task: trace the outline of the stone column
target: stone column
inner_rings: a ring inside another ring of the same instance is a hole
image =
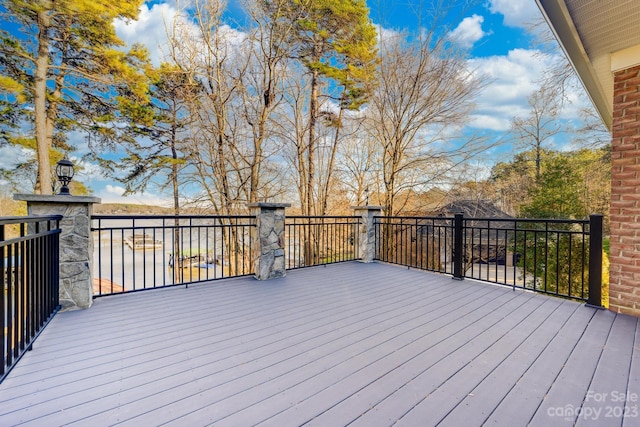
[[[64,195],[38,195],[16,194],[13,199],[27,202],[28,215],[62,215],[63,217],[60,223],[61,232],[60,239],[60,302],[63,311],[79,308],[85,309],[91,306],[93,299],[92,273],[93,253],[93,240],[90,229],[91,223],[92,207],[94,203],[100,203],[100,198],[91,197]]]
[[[368,263],[373,262],[377,250],[377,246],[375,230],[374,217],[382,215],[383,207],[379,206],[354,206],[350,208],[355,210],[355,215],[361,217],[358,240],[359,244],[359,250],[361,262]]]
[[[267,280],[286,276],[285,241],[285,209],[291,204],[273,203],[257,203],[249,205],[256,218],[256,224],[255,233],[253,239],[253,253],[255,276],[256,280]]]

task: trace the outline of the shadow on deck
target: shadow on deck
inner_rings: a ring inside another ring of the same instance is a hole
[[[90,310],[59,313],[0,387],[0,425],[212,425],[333,426],[342,425],[499,425],[640,425],[640,334],[637,318],[589,308],[580,303],[473,281],[453,281],[450,277],[381,264],[363,264],[357,262],[290,271],[285,279],[263,282],[242,278],[98,299]]]

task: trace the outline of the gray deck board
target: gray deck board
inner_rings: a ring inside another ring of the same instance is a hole
[[[626,410],[631,413],[637,409],[637,406],[640,402],[640,319],[637,321],[633,345],[634,350],[632,358],[628,385],[627,389]],[[623,427],[629,427],[636,426],[638,422],[637,418],[629,417],[624,419]]]
[[[454,281],[449,277],[381,264],[349,263],[292,271],[283,279],[264,282],[241,278],[98,299],[90,310],[58,314],[0,387],[0,426],[11,425],[110,425],[240,426],[249,425],[289,426],[304,425],[483,425],[573,425],[579,418],[566,419],[548,415],[554,408],[586,405],[587,393],[640,393],[640,333],[638,319],[586,307],[578,303],[472,281]],[[625,420],[614,416],[611,425],[640,426],[640,420],[629,411]],[[636,410],[640,402],[625,402]]]
[[[583,403],[583,408],[588,408],[594,411],[592,416],[586,413],[582,416],[577,417],[576,426],[585,426],[597,421],[599,426],[621,426],[620,417],[625,406],[622,396],[626,395],[633,353],[635,332],[638,319],[625,316],[617,316],[614,322],[602,352],[601,358],[605,360],[619,360],[617,364],[598,363],[586,397]]]
[[[401,336],[385,343],[369,345],[361,347],[362,351],[349,354],[345,361],[345,355],[332,355],[333,361],[328,364],[322,364],[314,368],[319,374],[313,378],[313,385],[323,387],[324,397],[313,396],[326,405],[330,399],[337,400],[343,394],[360,382],[352,376],[357,374],[366,381],[370,381],[372,375],[378,375],[382,372],[392,371],[397,373],[398,365],[405,360],[415,356],[417,350],[423,348],[432,342],[438,342],[448,335],[448,330],[452,323],[436,328],[438,323],[434,322],[422,330],[411,329],[413,333],[408,336]],[[252,408],[249,417],[253,416],[254,421],[259,420],[256,416],[264,417],[266,413],[265,409],[271,405],[266,403],[264,408]],[[291,386],[299,385],[300,378],[308,378],[308,375],[295,372],[291,380],[295,383]],[[246,404],[246,396],[240,396],[242,403]],[[313,360],[313,365],[325,361]],[[342,378],[346,378],[343,385],[339,382]],[[278,378],[278,384],[286,378]],[[421,336],[420,335],[430,330],[429,334]],[[235,419],[235,413],[233,419],[228,421],[233,423]],[[185,419],[190,419],[191,415]]]
[[[478,347],[471,362],[459,365],[453,365],[450,369],[458,369],[454,374],[439,383],[427,393],[422,401],[399,420],[399,424],[407,425],[426,416],[430,419],[435,421],[443,419],[460,401],[470,394],[475,387],[503,360],[535,330],[537,324],[541,323],[540,316],[547,314],[549,309],[553,309],[553,304],[542,304],[546,300],[539,298],[529,300],[510,317],[511,322],[500,322],[500,328],[487,331],[492,336],[484,342],[474,343],[474,347],[484,343],[484,347]],[[378,410],[377,406],[372,412]]]
[[[495,367],[442,421],[442,425],[447,426],[461,425],[465,420],[472,419],[482,423],[486,422],[496,408],[501,404],[513,387],[540,355],[548,344],[575,309],[570,303],[565,303],[558,306],[542,321],[534,329],[511,353],[497,363]],[[524,419],[513,419],[513,425],[527,425]]]
[[[498,326],[506,326],[505,322],[500,322],[502,316],[486,315],[494,310],[496,305],[509,312],[519,308],[529,299],[527,295],[520,298],[516,295],[504,294],[503,298],[511,298],[506,301],[502,299],[496,299],[493,305],[487,303],[482,311],[476,310],[475,316],[483,316],[480,320],[475,317],[470,318],[468,324],[461,324],[465,328],[454,334],[447,333],[448,337],[415,358],[396,368],[388,371],[374,382],[369,384],[355,395],[350,396],[338,405],[314,419],[311,425],[329,425],[335,422],[336,418],[343,418],[352,406],[359,409],[364,415],[356,424],[386,425],[398,418],[390,419],[396,411],[404,412],[403,405],[412,405],[407,399],[415,398],[414,383],[422,377],[430,378],[430,373],[437,371],[444,361],[463,355],[466,358],[473,353],[468,349],[476,342],[482,340],[489,330]],[[381,405],[388,410],[365,412],[372,408],[377,408],[377,404],[387,398]],[[389,399],[387,395],[393,390],[397,390]]]
[[[593,315],[580,339],[576,344],[564,366],[547,393],[531,422],[535,426],[542,426],[549,423],[550,417],[556,426],[573,426],[577,417],[571,416],[570,409],[575,408],[581,408],[591,383],[595,371],[601,360],[602,350],[617,315],[608,311],[597,311]],[[607,363],[618,363],[614,359]]]
[[[404,404],[405,414],[398,414],[399,425],[414,425],[420,420],[427,418],[438,420],[444,419],[456,406],[450,407],[453,402],[460,401],[471,395],[481,382],[488,377],[524,343],[529,336],[535,332],[538,326],[554,321],[554,315],[558,315],[558,309],[563,307],[546,301],[521,319],[518,318],[519,312],[509,317],[515,322],[507,324],[501,324],[502,328],[487,331],[490,335],[472,346],[477,350],[469,354],[467,347],[457,357],[456,363],[450,364],[448,360],[444,360],[436,370],[428,376],[424,375],[403,394],[406,396],[396,396],[408,401]],[[413,388],[416,398],[412,399],[407,393]],[[432,395],[439,396],[440,400],[429,401]],[[530,301],[530,305],[534,305],[538,301]],[[449,393],[458,396],[453,399]],[[376,407],[375,411],[382,409]]]
[[[593,316],[592,310],[579,307],[560,327],[560,329],[509,392],[488,419],[488,424],[501,425],[508,425],[512,420],[519,419],[525,424],[529,423],[535,414],[548,391],[565,365],[569,356],[586,328],[586,326]]]
[[[330,348],[325,350],[326,355],[315,353],[310,361],[308,355],[298,360],[287,359],[276,365],[271,365],[268,372],[249,372],[250,378],[245,376],[237,378],[232,383],[225,383],[220,385],[216,383],[205,383],[210,388],[201,392],[203,399],[184,402],[179,402],[179,408],[175,408],[169,404],[163,405],[159,412],[187,415],[187,418],[195,418],[202,414],[202,402],[215,403],[205,407],[207,422],[215,421],[234,411],[244,409],[251,402],[261,398],[275,388],[275,392],[293,384],[300,379],[313,374],[308,371],[321,372],[335,364],[343,361],[345,357],[357,355],[361,352],[356,345],[352,344],[344,348],[341,348],[339,353],[335,353],[336,349]],[[376,343],[369,345],[376,351],[381,353],[385,348],[377,345],[382,337],[379,330],[375,330],[375,337]],[[338,328],[334,330],[337,337],[343,336],[343,331]],[[262,377],[273,378],[277,379],[268,383]],[[246,366],[242,366],[241,373],[246,373]],[[255,384],[260,387],[259,392],[254,388]],[[393,344],[392,349],[397,348],[397,344]],[[358,345],[362,342],[353,339]],[[368,329],[371,334],[371,323]],[[249,395],[254,394],[253,400]]]

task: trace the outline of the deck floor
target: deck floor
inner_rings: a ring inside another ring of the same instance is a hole
[[[579,303],[469,280],[455,281],[449,277],[382,264],[364,264],[355,262],[290,271],[286,278],[265,282],[244,278],[102,298],[89,310],[59,313],[0,387],[0,426],[29,425],[45,426],[76,425],[96,427],[106,425],[244,426],[249,425],[282,426],[402,425],[417,426],[531,425],[535,426],[590,425],[640,426],[640,331],[637,318],[589,308]]]

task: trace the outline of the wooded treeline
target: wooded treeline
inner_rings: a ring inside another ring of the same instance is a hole
[[[510,139],[522,147],[513,161],[497,164],[488,178],[472,179],[467,162],[491,146],[490,141],[464,127],[487,80],[476,70],[469,68],[466,50],[452,38],[441,18],[467,1],[456,1],[431,12],[420,33],[380,31],[371,21],[365,0],[245,0],[243,5],[247,19],[242,25],[225,22],[226,1],[218,0],[177,1],[178,14],[167,24],[168,42],[162,64],[152,64],[146,46],[125,46],[115,33],[113,19],[135,20],[143,0],[115,3],[101,0],[1,0],[1,19],[12,27],[0,36],[0,143],[24,147],[27,153],[37,153],[15,167],[2,170],[4,180],[48,194],[56,190],[51,178],[52,163],[78,148],[70,145],[69,134],[84,134],[93,162],[135,194],[151,187],[170,193],[177,214],[182,206],[202,206],[224,214],[245,213],[248,203],[260,201],[289,201],[307,216],[350,212],[348,206],[367,203],[384,205],[387,215],[424,211],[434,201],[420,202],[438,188],[450,197],[489,199],[511,214],[540,215],[546,190],[559,182],[573,196],[561,198],[582,207],[569,211],[560,205],[554,215],[578,216],[606,206],[607,151],[583,146],[575,153],[553,152],[547,140],[559,132],[558,105],[548,86],[531,96],[532,117],[515,119]]]

